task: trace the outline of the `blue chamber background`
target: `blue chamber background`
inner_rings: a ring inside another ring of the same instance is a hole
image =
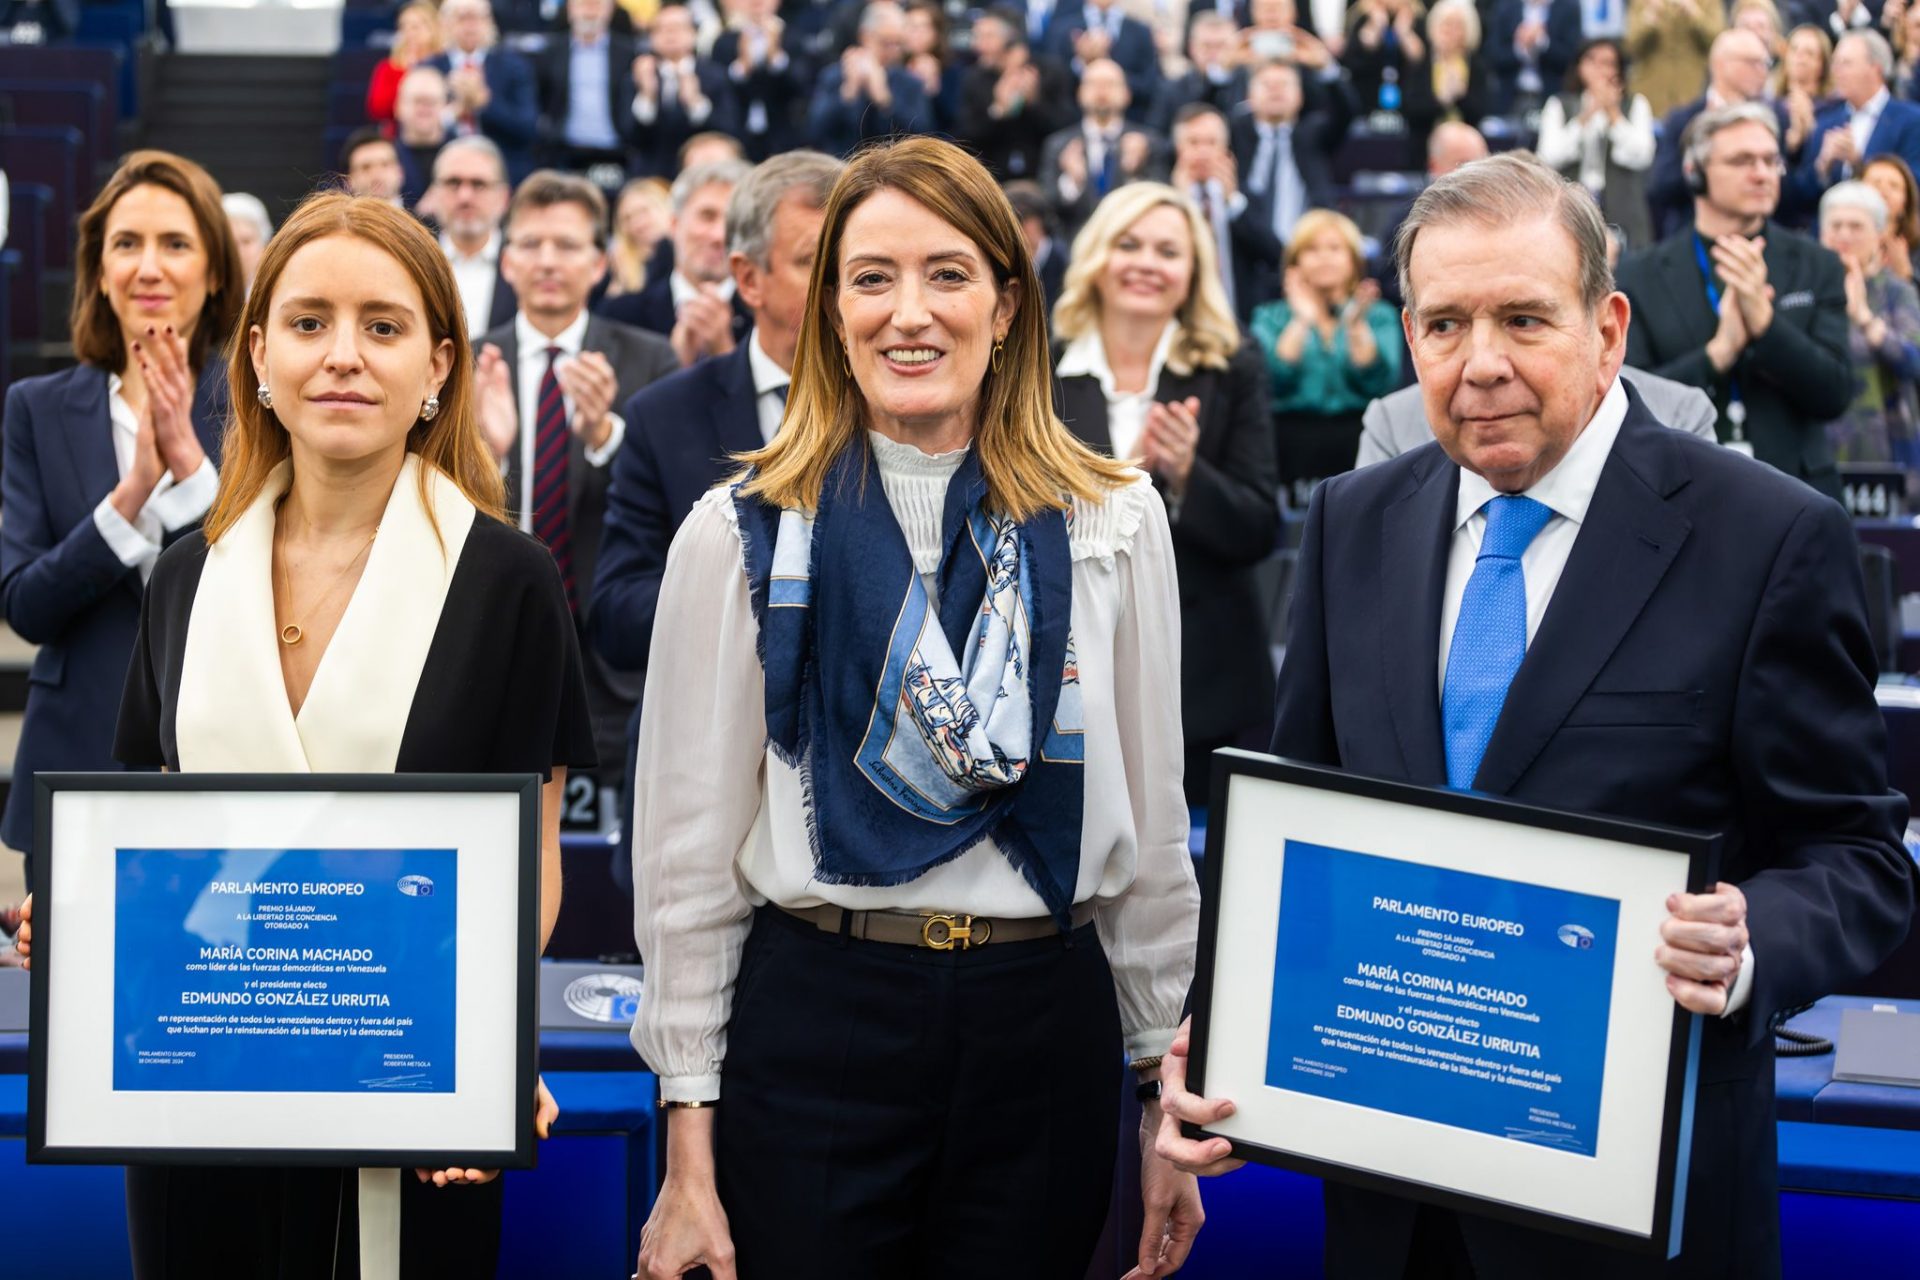
[[[452,1092],[455,1088],[457,861],[454,849],[120,849],[116,851],[114,1039],[113,1087],[116,1091],[353,1092]]]
[[[1269,1086],[1590,1156],[1595,1154],[1619,913],[1618,901],[1290,840],[1285,845],[1266,1071]]]

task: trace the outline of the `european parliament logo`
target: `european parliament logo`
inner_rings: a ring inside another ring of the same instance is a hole
[[[1558,927],[1557,937],[1564,945],[1577,950],[1591,950],[1594,945],[1594,934],[1584,926],[1568,923]]]
[[[434,891],[434,881],[429,877],[417,874],[410,874],[400,878],[395,885],[401,894],[416,897],[430,897]]]

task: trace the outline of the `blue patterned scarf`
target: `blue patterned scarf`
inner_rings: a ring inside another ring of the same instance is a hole
[[[778,757],[801,772],[816,873],[826,883],[885,886],[906,883],[990,837],[1040,897],[1049,913],[1067,929],[1078,875],[1084,791],[1084,737],[1077,667],[1071,640],[1071,566],[1066,518],[1053,510],[1018,524],[984,510],[987,487],[978,460],[970,451],[946,491],[935,612],[881,486],[868,483],[870,450],[861,436],[839,457],[825,479],[817,513],[782,510],[734,490],[764,674],[768,740]]]

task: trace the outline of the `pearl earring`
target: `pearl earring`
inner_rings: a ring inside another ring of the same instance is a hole
[[[257,387],[257,398],[261,407],[268,410],[273,408],[272,394],[269,387],[264,382]]]
[[[434,420],[440,411],[440,403],[437,396],[429,396],[422,406],[420,417],[422,421],[430,422]]]

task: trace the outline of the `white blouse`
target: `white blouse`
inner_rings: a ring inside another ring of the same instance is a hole
[[[640,731],[634,798],[635,935],[647,967],[647,991],[632,1031],[634,1046],[659,1075],[663,1099],[688,1102],[719,1097],[733,982],[757,905],[967,913],[1012,919],[1046,914],[1039,898],[990,839],[905,885],[878,887],[818,883],[808,839],[799,775],[766,748],[763,680],[736,516],[729,491],[722,486],[698,502],[671,545],[662,587]],[[1073,624],[1086,726],[1084,831],[1075,903],[1096,903],[1096,926],[1112,970],[1129,1054],[1160,1054],[1170,1044],[1193,971],[1199,897],[1188,852],[1179,694],[1180,640],[1176,578],[1166,514],[1148,478],[1138,474],[1103,503],[1075,501],[1070,523]],[[872,435],[877,474],[924,581],[938,567],[944,491],[964,452],[933,455]]]

